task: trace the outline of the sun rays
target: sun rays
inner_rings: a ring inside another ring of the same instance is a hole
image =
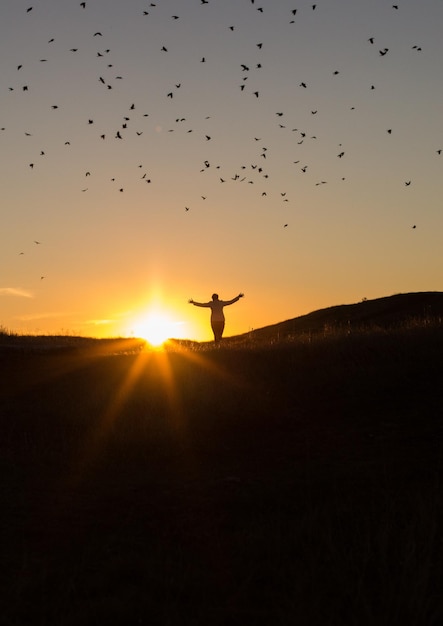
[[[179,448],[181,462],[186,470],[194,467],[192,438],[193,421],[196,408],[199,404],[201,396],[207,397],[208,389],[200,389],[203,379],[215,392],[219,386],[236,388],[246,386],[239,380],[217,359],[211,357],[211,352],[202,353],[177,343],[175,349],[173,343],[164,350],[152,349],[148,346],[137,354],[117,354],[97,357],[102,360],[100,378],[107,386],[97,391],[100,396],[97,402],[97,409],[87,435],[81,443],[73,465],[69,481],[77,484],[82,482],[106,456],[108,450],[113,441],[119,446],[123,445],[129,456],[145,437],[155,436],[156,429],[168,433],[172,448]],[[98,361],[94,358],[94,369]],[[78,411],[82,410],[81,400]]]

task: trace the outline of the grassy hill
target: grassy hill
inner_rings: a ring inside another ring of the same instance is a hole
[[[0,350],[0,521],[2,565],[0,572],[0,623],[10,626],[72,626],[146,624],[185,626],[267,625],[402,626],[409,624],[436,626],[443,623],[443,434],[442,413],[443,329],[436,304],[441,294],[409,294],[316,312],[287,322],[289,335],[275,342],[275,328],[261,340],[226,341],[219,346],[179,343],[164,352],[143,351],[134,343],[83,341],[63,349],[29,348]],[[346,324],[351,315],[357,332],[331,332],[332,324]],[[291,340],[296,325],[302,340]]]
[[[299,336],[303,334],[316,334],[336,330],[350,329],[359,330],[377,327],[382,328],[390,328],[408,323],[419,322],[443,318],[443,292],[418,292],[416,293],[399,294],[371,300],[366,300],[353,304],[334,306],[315,311],[311,313],[251,331],[246,335],[251,339],[259,341],[281,339]],[[235,338],[246,337],[242,335]]]

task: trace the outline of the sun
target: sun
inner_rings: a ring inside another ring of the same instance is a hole
[[[159,347],[164,344],[167,340],[175,336],[176,332],[176,322],[172,321],[168,315],[163,313],[150,313],[136,321],[132,329],[133,335],[139,338],[144,339],[151,345],[155,347]]]

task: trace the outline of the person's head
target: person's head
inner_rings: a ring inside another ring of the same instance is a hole
[[[217,293],[213,293],[215,294],[212,294],[212,300],[214,301],[219,299],[219,297]]]

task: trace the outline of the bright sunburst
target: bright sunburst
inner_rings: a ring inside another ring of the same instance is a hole
[[[160,346],[170,338],[176,336],[177,332],[177,323],[171,320],[171,319],[167,314],[161,313],[150,313],[136,321],[133,327],[132,331],[135,336],[144,339],[151,345],[156,347]]]

